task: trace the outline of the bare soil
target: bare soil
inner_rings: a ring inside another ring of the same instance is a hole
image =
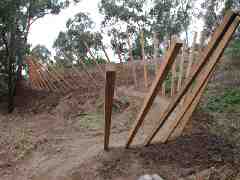
[[[134,141],[134,146],[130,149],[126,150],[124,146],[126,142],[129,130],[143,102],[144,91],[140,92],[129,91],[130,87],[122,86],[124,92],[118,91],[115,97],[114,102],[112,132],[110,144],[111,147],[109,152],[103,152],[104,119],[103,116],[103,88],[98,88],[90,87],[83,83],[82,87],[77,90],[63,95],[24,89],[16,98],[16,110],[11,114],[7,114],[1,110],[0,123],[0,180],[119,180],[137,180],[138,177],[144,174],[158,174],[166,180],[173,180],[190,175],[209,168],[224,168],[220,170],[218,176],[222,179],[227,179],[238,180],[240,175],[239,172],[240,158],[239,149],[225,140],[210,133],[209,128],[209,122],[214,118],[199,107],[193,116],[192,134],[186,133],[181,137],[166,144],[160,144],[156,143],[150,146],[146,147],[142,145],[145,135],[149,133],[152,124],[151,117],[159,116],[159,112],[162,107],[160,101],[155,103],[149,120],[140,131],[137,137]]]

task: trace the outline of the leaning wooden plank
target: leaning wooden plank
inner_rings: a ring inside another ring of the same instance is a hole
[[[101,66],[99,64],[97,60],[94,56],[92,52],[91,51],[91,50],[86,42],[84,42],[85,47],[86,47],[88,52],[92,58],[93,60],[93,61],[99,70],[102,76],[105,77],[105,73]]]
[[[43,71],[43,69],[41,65],[42,64],[40,64],[34,59],[32,59],[33,63],[34,64],[37,69],[38,67],[38,72],[40,76],[39,76],[41,80],[42,81],[43,81],[46,86],[47,87],[53,91],[54,91],[58,92],[59,90],[55,85],[53,82],[52,83],[49,77],[47,73],[46,75],[46,71]]]
[[[191,110],[191,109],[194,105],[194,101],[197,99],[198,95],[201,96],[201,90],[204,91],[204,86],[206,86],[206,83],[209,79],[216,65],[219,61],[223,52],[231,38],[233,33],[234,33],[236,28],[238,27],[240,20],[236,18],[236,19],[230,27],[229,29],[224,36],[218,47],[213,54],[209,62],[204,69],[205,71],[200,74],[199,75],[199,79],[188,98],[186,98],[186,102],[183,107],[178,114],[176,119],[177,120],[173,121],[168,120],[165,124],[169,124],[168,128],[164,128],[164,125],[161,130],[161,132],[158,133],[162,134],[162,137],[161,142],[166,142],[170,135],[183,119],[186,114],[187,116],[187,112]],[[163,132],[165,131],[166,133]]]
[[[70,89],[75,89],[71,86],[70,82],[69,82],[65,79],[64,78],[62,74],[57,71],[55,67],[50,67],[50,68],[55,74],[59,79],[59,80],[64,82],[65,83],[65,87],[67,90]]]
[[[46,89],[50,91],[52,90],[48,85],[42,78],[42,74],[40,73],[40,69],[36,66],[32,58],[31,60],[32,66],[35,72],[34,71],[35,77],[35,78],[40,86],[42,90],[43,89]]]
[[[42,64],[38,63],[38,66],[44,71],[43,75],[50,85],[51,86],[55,89],[62,90],[63,94],[64,93],[68,90],[64,84],[63,85],[62,87],[61,79],[59,79],[59,78],[55,76],[54,72],[51,72],[47,69],[49,68],[44,67]],[[60,82],[61,86],[59,87],[56,86],[54,82],[54,81],[59,82]]]
[[[197,76],[201,71],[205,65],[208,61],[210,57],[213,53],[216,48],[227,30],[234,20],[237,15],[233,12],[232,11],[228,11],[224,18],[223,23],[218,27],[213,36],[210,42],[202,60],[199,64],[195,70],[193,74],[186,83],[178,94],[173,100],[168,107],[164,113],[160,116],[159,125],[155,126],[150,135],[146,138],[145,145],[149,145],[159,130],[164,124],[169,117],[176,108],[176,107],[179,103],[184,95],[185,95],[187,90],[190,88]]]
[[[143,121],[150,109],[156,96],[157,96],[159,89],[160,88],[168,73],[182,45],[182,43],[175,42],[168,51],[165,59],[160,67],[160,70],[159,70],[155,80],[152,85],[149,92],[146,97],[143,105],[140,111],[133,127],[130,132],[130,133],[126,146],[126,148],[128,148],[133,140],[138,130],[142,124]]]
[[[34,74],[34,71],[30,60],[28,57],[27,61],[29,72],[29,78],[31,85],[33,89],[39,89],[42,88],[38,86],[38,82],[37,84],[36,82]]]
[[[109,148],[109,143],[111,128],[112,109],[113,105],[114,91],[116,75],[116,72],[111,70],[106,72],[106,76],[105,93],[105,109],[104,113],[105,117],[105,128],[104,145],[104,150],[108,150]]]
[[[97,81],[93,76],[91,73],[89,73],[85,64],[81,59],[80,62],[82,66],[83,70],[87,75],[89,78],[90,79],[92,80],[96,87],[98,87],[98,85]],[[79,71],[78,69],[77,71]]]
[[[179,124],[175,128],[171,134],[168,139],[168,141],[171,140],[173,140],[180,136],[183,132],[186,125],[189,121],[192,116],[192,115],[199,103],[204,91],[206,88],[210,78],[208,78],[208,79],[204,84],[200,91],[193,102],[191,106],[187,111],[182,119],[183,120],[180,120]],[[186,101],[188,102],[190,101],[189,98],[191,96],[188,96]]]
[[[213,55],[212,60],[211,58],[212,61],[216,60],[215,64],[212,68],[211,65],[211,63],[207,64],[206,70],[200,74],[198,78],[196,83],[198,84],[201,83],[202,79],[204,79],[206,75],[206,73],[209,73],[208,77],[204,83],[203,81],[203,84],[201,88],[193,101],[192,98],[191,100],[192,96],[191,94],[194,93],[194,89],[189,95],[186,99],[186,104],[188,104],[192,103],[192,104],[187,110],[182,118],[182,119],[179,120],[177,125],[174,129],[169,137],[170,140],[176,138],[181,135],[181,134],[183,131],[186,124],[187,124],[191,117],[194,111],[199,103],[201,97],[209,81],[212,74],[213,74],[214,68],[219,60],[221,56],[222,52],[226,47],[228,43],[231,38],[232,34],[235,32],[236,24],[239,24],[240,20],[239,18],[237,19],[236,19],[230,27],[226,34]]]
[[[62,92],[60,88],[56,86],[56,83],[55,85],[54,80],[57,80],[53,78],[52,79],[52,74],[47,70],[49,69],[46,69],[43,65],[39,63],[35,60],[33,61],[35,64],[39,69],[39,72],[43,81],[45,81],[51,89],[53,91],[58,92]]]
[[[46,88],[50,90],[50,91],[54,91],[56,88],[57,90],[57,88],[53,86],[45,76],[45,72],[41,71],[43,70],[38,68],[37,72],[38,72],[40,80],[44,83],[45,90]]]
[[[182,119],[174,130],[171,134],[168,140],[173,140],[180,136],[183,132],[185,127],[189,122],[192,115],[199,103],[204,91],[206,88],[211,76],[212,76],[214,69],[211,73],[210,77],[208,78],[203,87],[200,91],[200,92],[197,96],[192,105],[188,110]],[[189,98],[192,92],[192,89],[191,89],[186,96],[186,102],[189,102]],[[203,77],[200,77],[204,75],[203,74],[202,72],[200,76],[199,74],[199,78],[198,76],[196,82],[197,84],[201,78]]]
[[[111,63],[110,59],[108,55],[104,45],[102,44],[101,43],[102,49],[107,59],[108,63]]]

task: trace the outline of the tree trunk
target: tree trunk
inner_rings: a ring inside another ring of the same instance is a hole
[[[15,43],[16,30],[15,17],[11,25],[11,27],[9,47],[8,65],[8,112],[11,113],[14,109],[14,79],[13,75],[14,71],[13,65],[15,61],[16,56]]]

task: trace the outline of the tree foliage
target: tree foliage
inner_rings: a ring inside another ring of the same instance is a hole
[[[148,42],[152,39],[153,35],[153,31],[158,33],[158,37],[161,41],[165,38],[169,39],[172,35],[181,33],[184,29],[186,33],[191,20],[193,0],[166,0],[162,1],[158,0],[153,1],[143,0],[101,0],[99,7],[100,12],[105,16],[104,20],[102,24],[104,28],[108,29],[108,33],[111,38],[111,42],[112,46],[116,53],[125,53],[127,50],[126,38],[128,33],[131,33],[134,43],[133,50],[133,54],[137,56],[141,56],[140,45],[139,37],[141,32],[144,31],[145,40]],[[152,52],[147,48],[145,47],[147,55]],[[145,44],[149,47],[147,43]]]
[[[212,0],[208,1],[206,0],[202,5],[202,6],[205,10],[204,16],[204,23],[205,21],[204,30],[204,31],[208,38],[209,37],[219,23],[222,18],[226,12],[227,11],[231,9],[233,10],[238,9],[240,8],[240,1],[238,0]],[[238,29],[234,36],[233,40],[227,50],[227,55],[228,55],[233,58],[240,57],[239,51],[240,49],[239,42],[240,36],[240,32],[239,27]]]
[[[139,35],[141,31],[145,31],[149,30],[149,21],[148,17],[149,13],[146,9],[147,0],[117,0],[119,1],[113,0],[101,0],[99,7],[100,12],[105,16],[104,20],[102,23],[104,29],[105,27],[108,31],[108,34],[111,38],[111,43],[113,50],[114,48],[115,53],[120,55],[124,54],[128,51],[127,40],[130,33],[135,40]]]
[[[8,81],[8,94],[10,98],[9,102],[13,102],[13,95],[16,89],[15,87],[16,81],[21,75],[21,71],[24,57],[29,51],[29,46],[27,43],[28,35],[32,24],[41,18],[48,14],[59,14],[60,10],[69,6],[70,2],[69,0],[1,0],[0,3],[0,62],[1,68]],[[78,0],[73,0],[74,2],[78,2]],[[6,84],[5,82],[1,82],[1,84]]]
[[[96,52],[97,51],[101,48],[102,44],[102,38],[101,34],[97,32],[93,32],[92,30],[94,27],[94,23],[87,14],[83,13],[79,12],[81,13],[76,14],[74,18],[69,19],[66,24],[66,28],[68,29],[64,32],[60,32],[56,40],[55,41],[53,46],[56,50],[58,58],[57,57],[58,60],[63,59],[67,59],[68,63],[72,64],[75,62],[77,63],[87,57],[89,50],[89,48],[93,48]]]
[[[51,59],[51,53],[46,46],[42,45],[36,45],[31,51],[31,55],[37,58],[37,59],[41,61],[41,63],[46,64],[48,64],[52,62]]]

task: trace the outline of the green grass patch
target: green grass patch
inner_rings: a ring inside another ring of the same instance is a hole
[[[208,99],[207,105],[206,107],[208,111],[215,112],[236,112],[240,106],[240,89],[227,89],[222,95],[216,96],[210,96]]]
[[[81,128],[92,129],[99,129],[103,127],[104,123],[104,118],[103,114],[99,113],[86,113],[88,114],[84,114],[78,117],[78,121],[77,125],[81,127]]]

